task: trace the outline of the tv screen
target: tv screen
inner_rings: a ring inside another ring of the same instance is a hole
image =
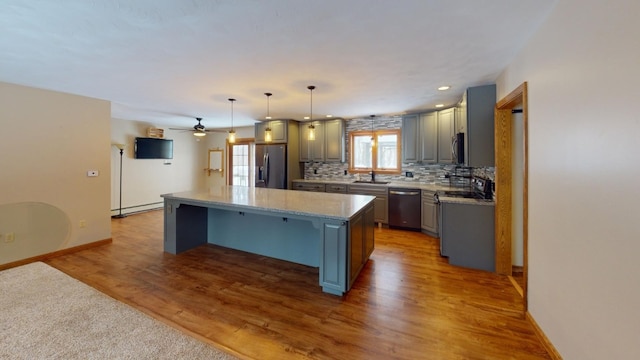
[[[173,140],[165,139],[152,138],[136,137],[134,148],[135,159],[173,159]]]

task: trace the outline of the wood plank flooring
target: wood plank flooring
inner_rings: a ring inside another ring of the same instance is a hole
[[[205,245],[178,255],[164,254],[162,211],[153,211],[112,220],[113,243],[48,260],[47,263],[111,296],[174,326],[247,359],[550,359],[522,312],[522,299],[505,276],[451,266],[438,254],[438,240],[419,233],[376,228],[376,249],[350,292],[343,297],[322,293],[318,283],[318,269],[210,245]]]

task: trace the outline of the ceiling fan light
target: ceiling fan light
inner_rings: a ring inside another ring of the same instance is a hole
[[[194,137],[195,136],[198,137],[202,137],[206,136],[206,133],[204,131],[200,130],[193,132]]]

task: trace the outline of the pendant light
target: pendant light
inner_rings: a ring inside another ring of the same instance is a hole
[[[271,95],[272,97],[272,93],[264,93],[265,96],[266,94],[267,100],[267,114],[266,119],[270,121],[269,122],[265,130],[265,142],[271,142],[272,140],[272,131],[270,127],[270,123],[271,117],[269,111],[269,99]]]
[[[375,142],[374,125],[374,119],[375,115],[370,115],[371,121],[371,146],[373,147],[375,146]]]
[[[231,129],[228,134],[228,142],[231,144],[235,143],[236,137],[236,133],[233,126],[233,104],[236,100],[237,99],[229,98],[229,102],[231,102]]]
[[[308,140],[312,140],[311,141],[315,140],[315,126],[313,125],[312,110],[312,106],[313,102],[312,100],[313,96],[312,96],[314,88],[316,87],[312,85],[307,87],[310,91],[310,117],[309,115],[310,124],[308,127]]]

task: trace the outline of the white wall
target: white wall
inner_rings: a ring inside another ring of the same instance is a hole
[[[629,0],[610,2],[595,0],[564,0],[557,3],[549,18],[498,79],[498,94],[500,99],[526,80],[529,86],[530,125],[529,221],[529,311],[565,359],[640,359],[640,310],[640,289],[638,285],[640,244],[640,202],[638,154],[638,137],[640,133],[640,119],[636,105],[640,92],[640,46],[636,45],[640,34],[640,2]]]
[[[166,126],[138,121],[111,119],[111,143],[125,143],[126,147],[123,154],[122,175],[122,214],[161,207],[163,199],[159,195],[167,193],[194,190],[205,190],[213,186],[225,185],[228,172],[228,164],[225,164],[225,172],[223,177],[218,174],[207,175],[204,170],[208,164],[208,150],[217,148],[224,149],[225,160],[227,156],[226,143],[227,133],[210,132],[203,138],[195,137],[191,131],[183,131],[169,130]],[[156,127],[163,128],[165,138],[174,140],[174,158],[170,160],[152,159],[135,159],[133,147],[135,137],[146,137],[148,127]],[[112,171],[111,182],[111,214],[117,214],[119,207],[119,190],[120,154],[118,149],[111,146],[111,167]],[[254,138],[253,127],[243,127],[235,129],[239,138]]]
[[[207,163],[207,136],[203,139],[193,136],[192,132],[171,130],[159,125],[136,121],[111,119],[111,143],[126,143],[122,161],[122,213],[128,213],[161,207],[163,199],[159,195],[167,193],[203,189],[205,185],[206,178],[204,170]],[[148,127],[159,127],[164,128],[164,138],[173,140],[174,156],[172,160],[152,159],[135,159],[133,146],[135,137],[146,137]],[[111,187],[111,204],[112,214],[117,214],[119,206],[119,181],[120,154],[117,148],[111,146],[111,164],[112,168]]]
[[[15,242],[0,241],[0,265],[66,248],[111,238],[109,206],[110,186],[109,131],[110,105],[107,101],[4,83],[0,82],[0,237],[10,233],[15,233]],[[87,170],[99,170],[99,177],[87,177]],[[80,227],[81,222],[86,223],[86,227]]]

